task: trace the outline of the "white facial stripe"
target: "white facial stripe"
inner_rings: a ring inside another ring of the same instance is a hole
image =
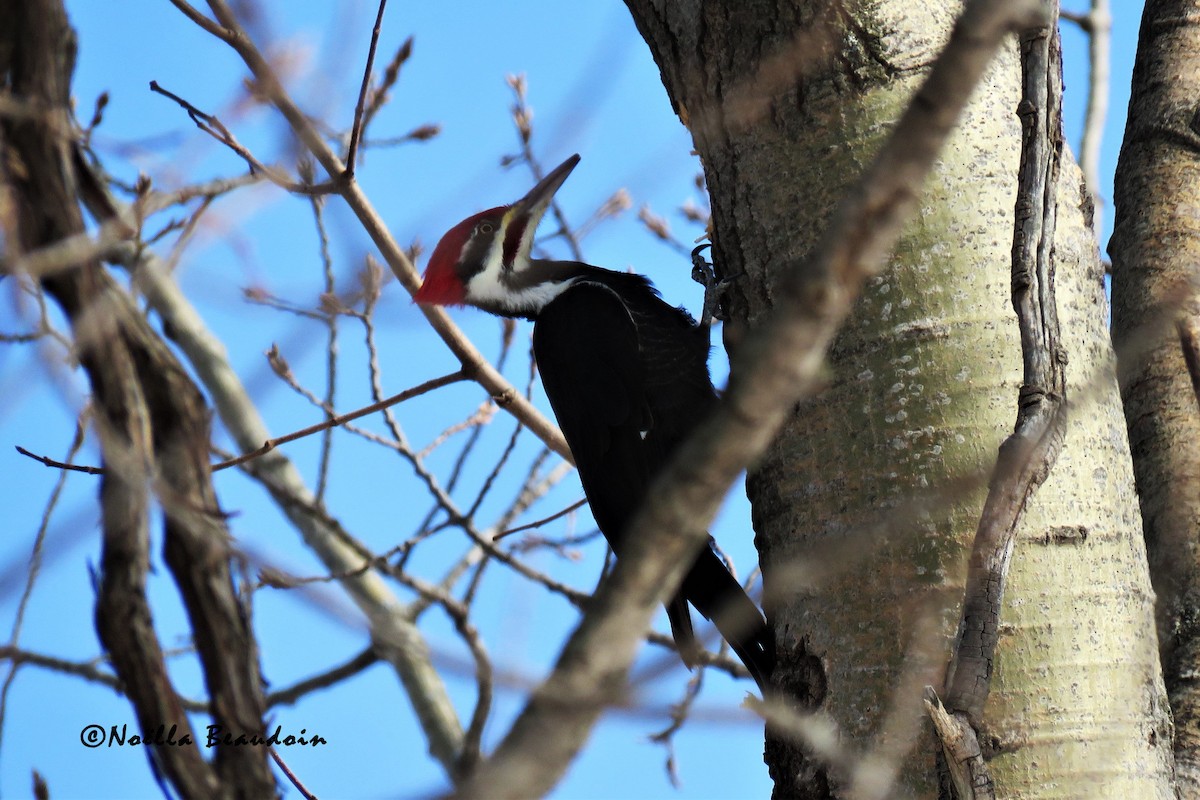
[[[498,265],[493,272],[489,257],[489,264],[485,269],[470,279],[467,284],[467,302],[485,308],[494,308],[510,313],[528,313],[537,312],[563,292],[572,283],[573,279],[556,282],[546,282],[519,289],[514,288],[501,282]]]
[[[503,237],[502,232],[506,223],[502,220],[500,232],[494,235],[490,246],[484,260],[484,268],[481,270],[480,275],[492,274],[497,281],[503,268]]]
[[[535,212],[523,231],[512,263],[506,268],[504,262],[504,233],[511,221],[511,209],[500,223],[501,230],[495,235],[483,261],[483,268],[469,279],[466,286],[466,302],[496,312],[511,314],[536,313],[570,286],[574,279],[534,283],[517,277],[531,266],[530,255],[536,232],[536,228],[544,209]]]

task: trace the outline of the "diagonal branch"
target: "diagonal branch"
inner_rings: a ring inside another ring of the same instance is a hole
[[[466,379],[460,370],[425,382],[402,392],[351,412],[330,416],[323,421],[293,432],[266,440],[263,444],[238,456],[224,460],[211,466],[213,472],[237,466],[270,452],[282,445],[321,432],[331,429],[442,387]],[[31,452],[22,446],[14,446],[19,453],[48,467],[94,475],[104,474],[104,469],[100,467],[61,462]],[[149,258],[139,260],[150,262]]]
[[[796,401],[817,384],[826,349],[869,276],[878,273],[902,226],[916,208],[919,189],[1002,39],[1013,29],[1043,22],[1041,4],[1032,0],[976,0],[968,3],[945,49],[867,172],[841,203],[816,251],[805,263],[792,265],[782,277],[774,311],[746,338],[735,355],[734,378],[717,411],[679,451],[666,473],[658,480],[626,536],[631,549],[616,565],[566,646],[551,676],[539,687],[493,755],[458,792],[459,797],[538,797],[551,789],[585,741],[600,712],[620,696],[639,639],[657,605],[675,591],[722,500],[742,469],[766,449]]]
[[[334,187],[331,181],[313,185],[310,181],[297,182],[292,180],[280,169],[263,164],[251,151],[239,142],[231,131],[214,115],[204,112],[185,99],[161,86],[153,79],[149,85],[150,90],[171,99],[183,108],[198,128],[224,144],[247,162],[252,174],[264,176],[283,189],[290,192],[313,196],[317,196],[334,191]]]
[[[193,21],[205,20],[204,28],[232,47],[243,60],[255,78],[258,91],[278,109],[299,139],[335,182],[335,190],[353,211],[400,283],[410,294],[415,293],[421,282],[415,266],[396,242],[365,193],[307,115],[298,107],[284,88],[271,65],[252,41],[225,0],[209,0],[208,4],[219,24],[214,31],[212,22],[191,9],[188,15]],[[565,458],[571,460],[570,451],[558,428],[525,399],[487,360],[455,324],[441,307],[425,306],[420,308],[431,326],[457,358],[469,377],[484,387],[499,405],[521,421],[532,433]],[[190,9],[184,0],[171,0],[177,7]]]
[[[360,91],[354,115],[353,126],[346,157],[346,177],[352,177],[355,170],[358,150],[365,122],[367,96],[373,69],[374,61],[386,6],[386,0],[379,0],[379,5],[372,33]]]

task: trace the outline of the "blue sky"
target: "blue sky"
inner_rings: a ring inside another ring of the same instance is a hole
[[[578,224],[619,187],[629,190],[635,210],[595,231],[583,242],[588,261],[613,268],[633,267],[650,275],[671,301],[697,309],[701,292],[688,278],[688,264],[633,220],[642,203],[666,217],[684,242],[699,234],[675,212],[685,202],[703,203],[691,180],[699,170],[644,44],[620,2],[579,1],[473,4],[393,4],[385,21],[380,60],[412,34],[416,49],[372,134],[384,137],[436,122],[443,132],[429,143],[369,152],[359,171],[360,180],[402,244],[417,238],[430,249],[441,232],[470,212],[513,200],[532,184],[525,168],[499,169],[499,158],[517,150],[505,75],[525,73],[535,117],[534,147],[548,168],[575,151],[584,159],[559,195],[569,218]],[[147,90],[151,79],[216,114],[265,161],[286,158],[281,125],[268,111],[239,107],[241,62],[161,0],[68,0],[81,45],[74,94],[84,120],[101,90],[112,96],[95,142],[111,171],[129,181],[143,170],[161,188],[243,170],[237,158],[193,127],[177,106]],[[179,265],[179,279],[211,327],[227,342],[234,363],[276,436],[312,423],[320,416],[272,375],[261,353],[276,342],[306,386],[322,392],[324,331],[293,316],[247,304],[242,289],[252,286],[312,307],[322,282],[309,204],[265,186],[219,202]],[[666,751],[646,738],[667,724],[663,708],[680,698],[687,674],[680,667],[647,685],[643,698],[654,713],[610,712],[554,797],[766,797],[771,785],[761,760],[761,726],[737,707],[749,686],[709,673],[698,713],[675,741],[681,788],[672,788],[663,767]],[[285,731],[319,733],[330,746],[284,755],[319,797],[422,797],[444,790],[392,672],[378,664],[345,684],[275,713]],[[134,748],[84,749],[78,738],[85,724],[135,725],[128,704],[107,689],[39,669],[25,668],[11,690],[0,760],[0,793],[26,795],[32,768],[45,775],[54,798],[158,796],[142,753]],[[77,375],[52,369],[35,346],[0,346],[0,467],[7,479],[0,490],[11,521],[1,544],[0,626],[11,626],[38,521],[58,474],[15,454],[14,444],[61,459],[85,390]],[[72,475],[48,534],[45,565],[33,592],[20,643],[30,650],[79,661],[97,657],[89,573],[98,559],[94,477]],[[353,108],[375,3],[361,0],[339,3],[271,3],[262,22],[273,41],[297,55],[292,91],[310,113],[346,124]],[[577,617],[566,604],[497,567],[484,580],[477,622],[498,665],[519,677],[499,694],[485,744],[494,745],[521,704],[522,687],[541,676]],[[357,612],[335,592],[289,593],[264,589],[255,604],[265,677],[278,689],[351,657],[367,643]],[[328,495],[329,508],[353,533],[381,551],[409,535],[429,504],[404,461],[339,433]],[[258,486],[229,470],[216,480],[234,535],[260,558],[304,576],[323,572]],[[390,285],[379,307],[380,349],[387,391],[395,392],[457,367],[400,290]],[[1114,3],[1113,85],[1103,164],[1107,200],[1121,136],[1141,3]],[[399,407],[401,421],[418,447],[484,400],[477,387],[463,384]],[[349,289],[369,243],[337,201],[329,201],[328,217],[339,288]],[[359,328],[345,321],[337,407],[346,411],[369,402]],[[736,490],[714,532],[744,574],[754,565],[747,504]],[[1066,120],[1070,142],[1077,145],[1086,78],[1083,39],[1066,25]],[[180,645],[187,629],[168,572],[158,563],[150,585],[160,636],[167,647]],[[575,560],[535,554],[530,562],[577,587],[591,587],[603,555],[594,542]],[[462,665],[466,654],[444,617],[430,611],[421,626],[444,663]],[[451,531],[416,557],[418,574],[437,576],[464,544]],[[455,318],[488,355],[496,353],[498,324],[483,313],[462,310]],[[474,697],[469,671],[450,667],[447,679],[460,716],[468,717]],[[314,485],[319,441],[311,437],[285,450]],[[532,521],[582,496],[572,478],[530,512]],[[527,327],[522,327],[506,374],[519,386],[527,379]],[[200,695],[198,670],[183,658],[172,663],[172,674],[185,695]],[[485,434],[485,452],[498,452],[511,433],[511,421],[501,414]],[[469,502],[491,463],[485,457],[466,475],[460,502]],[[480,516],[497,513],[515,489],[515,478],[500,483]],[[23,327],[9,283],[3,290],[6,332]],[[434,470],[445,474],[458,448],[451,444],[430,457]],[[519,473],[538,447],[525,441],[511,459]],[[98,452],[89,443],[77,460],[95,464]],[[562,536],[569,522],[542,531]]]

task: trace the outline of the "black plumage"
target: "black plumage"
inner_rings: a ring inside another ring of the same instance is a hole
[[[708,330],[697,326],[687,313],[664,302],[642,276],[589,268],[536,316],[533,337],[534,350],[545,391],[577,463],[581,481],[595,520],[618,558],[622,556],[624,532],[653,481],[691,431],[703,420],[717,400],[708,372]],[[704,546],[685,578],[678,594],[667,607],[673,634],[685,663],[694,667],[697,652],[687,602],[714,623],[762,688],[766,685],[774,660],[773,641],[760,612],[709,545]]]

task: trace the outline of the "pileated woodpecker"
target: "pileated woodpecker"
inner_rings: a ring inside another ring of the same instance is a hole
[[[708,371],[709,329],[697,325],[688,313],[663,301],[646,277],[604,269],[578,262],[531,258],[535,231],[554,195],[580,160],[573,154],[516,203],[479,212],[449,229],[435,248],[415,300],[422,304],[471,305],[500,316],[533,319],[533,346],[544,389],[571,450],[595,520],[618,558],[623,554],[624,532],[655,478],[684,439],[710,411],[717,399]],[[764,691],[775,663],[774,640],[759,610],[708,545],[699,554],[667,609],[672,632],[682,659],[690,668],[696,664],[698,651],[687,602],[714,623]]]

